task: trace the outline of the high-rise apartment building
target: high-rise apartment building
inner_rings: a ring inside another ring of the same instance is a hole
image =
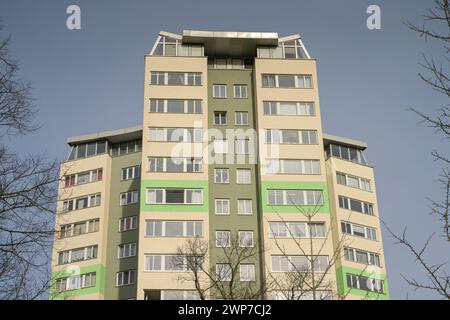
[[[144,112],[142,126],[70,138],[71,155],[61,166],[61,179],[56,226],[58,233],[53,249],[51,298],[59,299],[198,299],[202,294],[209,299],[231,298],[302,299],[385,299],[389,296],[373,170],[364,157],[365,142],[323,134],[315,59],[311,58],[299,35],[280,37],[275,33],[186,31],[181,35],[161,31],[150,53],[145,56]],[[200,276],[197,285],[204,291],[197,290],[193,274]],[[224,287],[231,287],[233,292],[222,292]]]

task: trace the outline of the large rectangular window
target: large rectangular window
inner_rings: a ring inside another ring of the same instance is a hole
[[[336,172],[336,177],[338,185],[339,184],[366,191],[371,191],[370,180],[368,179],[363,178],[347,174],[340,172]]]
[[[116,273],[116,286],[120,286],[131,285],[135,283],[136,279],[136,271],[134,270],[129,270],[125,271],[121,271]]]
[[[220,140],[216,139],[213,143],[214,153],[217,154],[227,154],[228,152],[228,141],[226,140]]]
[[[235,142],[235,146],[236,154],[240,155],[244,155],[249,154],[250,142],[248,139],[236,139]]]
[[[163,113],[186,114],[202,114],[202,100],[188,100],[166,99],[150,99],[149,112],[152,113]]]
[[[300,190],[293,189],[289,190],[268,190],[268,204],[272,205],[323,205],[323,194],[321,190]]]
[[[253,235],[253,231],[238,231],[238,237],[239,247],[253,247],[254,245]]]
[[[137,229],[137,216],[129,216],[131,217],[126,217],[119,219],[119,232],[123,232]]]
[[[203,237],[203,221],[186,221],[164,220],[146,220],[146,236],[149,237]]]
[[[384,294],[384,282],[383,280],[366,277],[360,275],[346,274],[347,286],[350,288],[358,289],[371,292],[375,292],[379,293]]]
[[[118,245],[118,253],[117,258],[120,259],[137,256],[136,255],[137,246],[136,243],[129,243],[125,244],[122,244]]]
[[[344,256],[346,260],[363,264],[368,265],[372,265],[380,267],[380,258],[379,254],[362,250],[348,247],[344,247]]]
[[[96,141],[98,142],[93,142],[81,144],[73,146],[72,147],[68,160],[70,161],[98,155],[103,154],[107,151],[107,141]]]
[[[199,257],[176,255],[155,255],[145,255],[144,267],[144,271],[149,272],[184,272],[189,271],[191,267],[196,266],[200,266],[203,262],[203,257]]]
[[[182,72],[168,72],[152,71],[150,74],[150,85],[160,85],[183,86],[202,86],[202,73]]]
[[[202,128],[158,128],[149,128],[149,142],[179,142],[194,143],[198,143],[202,142],[202,134],[203,136]]]
[[[308,223],[306,222],[296,222],[274,221],[270,221],[269,224],[269,237],[274,238],[324,238],[326,235],[325,223],[321,222]]]
[[[367,162],[362,151],[358,149],[350,147],[333,144],[331,144],[327,147],[326,152],[328,157],[331,156],[337,157],[346,160],[361,164],[367,164]]]
[[[338,195],[339,205],[340,209],[341,208],[350,210],[370,215],[374,215],[374,211],[373,204],[350,198]]]
[[[99,219],[97,218],[98,219],[93,219],[89,220],[76,222],[71,224],[65,224],[60,226],[60,238],[65,238],[94,232],[98,232],[99,230]]]
[[[138,203],[139,199],[139,192],[137,191],[128,191],[130,192],[125,192],[120,194],[120,205],[122,206],[131,204]]]
[[[121,180],[126,180],[135,179],[140,177],[140,166],[138,165],[136,166],[122,168],[121,173]]]
[[[173,172],[180,173],[187,172],[191,173],[198,172],[202,172],[203,169],[202,164],[202,158],[181,158],[159,157],[148,157],[148,168],[149,172]]]
[[[316,174],[314,175],[320,174],[320,160],[287,159],[267,159],[267,165],[266,172],[270,174],[310,174],[308,175]]]
[[[99,206],[101,203],[101,195],[100,193],[92,195],[86,196],[85,196],[73,199],[65,200],[63,202],[62,211],[65,212],[84,209],[92,207]]]
[[[238,125],[248,125],[248,112],[241,111],[237,111],[236,113],[235,111],[235,124]]]
[[[100,181],[102,180],[103,172],[102,168],[97,169],[78,173],[64,176],[64,186],[67,187],[72,187],[72,186],[84,184],[92,182]]]
[[[225,168],[217,168],[215,169],[214,170],[214,183],[221,184],[226,184],[230,182],[229,179],[229,169]]]
[[[342,233],[351,235],[368,239],[373,240],[377,240],[377,234],[376,229],[369,227],[357,224],[352,223],[347,221],[342,221],[341,224],[341,229]]]
[[[227,112],[225,111],[214,111],[214,124],[217,125],[226,125],[227,123]]]
[[[252,213],[252,200],[250,199],[238,199],[237,202],[238,210],[238,214],[249,215],[253,214]]]
[[[90,287],[96,287],[96,272],[91,273],[84,274],[68,277],[60,278],[56,279],[55,284],[55,292],[61,292],[80,289]]]
[[[63,251],[59,252],[58,255],[58,263],[59,265],[71,263],[88,260],[95,259],[97,258],[98,247],[97,245],[93,245],[93,246],[84,247],[80,248]]]
[[[203,204],[203,189],[171,189],[147,189],[147,204]]]
[[[328,256],[314,256],[292,255],[287,256],[283,255],[271,255],[272,272],[308,272],[312,270],[315,272],[326,272],[329,267]]]
[[[315,116],[315,108],[313,102],[296,102],[264,101],[263,103],[264,115],[276,115],[297,116]]]
[[[265,142],[268,144],[290,144],[313,145],[318,145],[317,130],[293,130],[271,129],[265,129]]]
[[[266,88],[313,88],[312,75],[298,75],[288,74],[290,75],[282,74],[262,74],[262,86]]]
[[[114,144],[112,145],[111,152],[112,156],[119,156],[137,152],[140,152],[142,148],[142,141],[140,140],[133,140],[135,141],[131,141]]]
[[[240,277],[240,281],[255,281],[255,265],[253,264],[240,264],[239,267]]]
[[[231,235],[230,231],[229,231],[220,230],[215,232],[216,240],[215,238],[216,247],[230,247],[231,243]]]

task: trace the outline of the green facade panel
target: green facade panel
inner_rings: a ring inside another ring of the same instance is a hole
[[[49,300],[67,300],[72,298],[81,296],[89,294],[99,293],[104,295],[105,291],[105,266],[101,264],[97,264],[95,265],[84,266],[78,268],[73,265],[68,266],[68,268],[62,271],[52,272],[51,277],[51,283],[53,284],[50,289]],[[55,292],[54,282],[59,278],[63,278],[90,273],[96,272],[96,286],[79,289],[62,292]]]
[[[338,291],[339,296],[345,298],[349,294],[359,296],[365,298],[380,300],[388,300],[390,296],[389,291],[387,276],[384,274],[372,272],[367,268],[365,269],[359,269],[343,266],[336,268],[336,275]],[[374,292],[351,288],[347,285],[346,275],[348,274],[379,279],[383,281],[384,289],[384,293]]]

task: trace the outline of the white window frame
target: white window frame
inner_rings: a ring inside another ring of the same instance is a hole
[[[231,232],[228,230],[217,230],[215,233],[215,245],[217,248],[221,248],[230,247],[231,245]],[[224,244],[220,243],[222,242],[219,241],[224,239],[220,236],[222,235],[226,235],[227,242]]]
[[[130,243],[120,244],[116,247],[118,248],[117,259],[123,259],[136,256],[137,248],[137,244],[135,241],[134,243]],[[129,254],[127,256],[126,253],[127,249]]]
[[[235,84],[233,87],[233,92],[234,98],[239,99],[244,99],[248,98],[248,88],[246,84]]]
[[[255,265],[253,264],[241,264],[239,265],[240,271],[239,269],[240,277],[240,281],[243,282],[252,282],[256,281],[256,274]],[[250,276],[248,277],[244,277],[244,275]]]
[[[116,287],[120,287],[130,285],[132,285],[136,283],[136,270],[134,269],[129,269],[131,270],[120,271],[116,273]],[[119,277],[120,273],[122,276],[122,283],[119,283]],[[125,283],[125,275],[127,278],[127,283]]]
[[[137,215],[133,215],[135,216],[124,217],[119,219],[119,232],[124,232],[133,230],[137,229]],[[130,228],[126,228],[127,222],[129,221]],[[123,229],[122,227],[122,223],[124,227]]]
[[[213,84],[213,98],[222,99],[226,99],[227,97],[227,85],[225,84]],[[216,95],[216,88],[218,88],[219,94],[220,95]]]
[[[237,210],[239,215],[252,215],[253,213],[252,211],[253,203],[252,199],[237,199]],[[245,212],[241,212],[240,209],[241,208],[240,203],[245,203],[244,206],[244,207],[246,210]],[[249,209],[248,206],[248,202],[249,204]]]
[[[135,190],[133,191],[131,191],[120,193],[120,197],[119,200],[120,206],[124,206],[138,203],[139,201],[139,191]],[[128,200],[128,195],[131,194],[131,202],[127,202]],[[125,199],[125,201],[124,202],[121,200]]]
[[[215,200],[215,214],[218,215],[230,215],[230,199],[224,198],[218,198],[216,199]],[[218,203],[222,203],[222,209],[223,207],[223,203],[226,203],[227,208],[227,212],[224,212],[218,213]]]
[[[214,183],[217,184],[228,184],[230,183],[230,179],[229,170],[228,168],[215,168],[214,171]],[[217,174],[219,174],[222,181],[218,181],[216,178],[217,178]],[[225,181],[223,181],[224,174],[226,177]]]
[[[247,126],[249,123],[249,115],[247,111],[235,111],[235,125],[240,126]],[[243,116],[246,115],[246,117]],[[243,120],[246,119],[246,121]]]
[[[152,205],[156,204],[179,205],[202,205],[204,204],[203,195],[203,189],[190,188],[184,189],[176,189],[179,190],[183,190],[184,192],[184,202],[182,203],[166,203],[166,194],[167,190],[172,190],[172,188],[167,189],[161,188],[147,188],[146,191],[146,204],[150,204]],[[201,196],[201,202],[187,202],[187,194],[189,191],[196,192],[200,192]],[[162,193],[162,201],[161,203],[155,202],[150,202],[149,197],[150,192],[152,192],[152,191],[156,192],[161,191]]]
[[[250,230],[241,230],[239,231],[238,232],[238,239],[239,247],[244,248],[250,248],[254,247],[255,243],[254,242],[254,232]],[[251,244],[249,245],[243,245],[245,244],[241,241],[245,240],[248,235],[250,235],[251,240]]]

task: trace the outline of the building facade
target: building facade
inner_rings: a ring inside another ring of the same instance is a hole
[[[56,227],[58,232],[53,249],[51,298],[58,299],[300,299],[389,299],[373,170],[364,158],[365,142],[323,134],[315,59],[311,58],[299,35],[280,37],[275,33],[214,32],[185,30],[181,35],[161,31],[150,53],[145,56],[144,109],[142,126],[77,137],[68,139],[71,150],[68,160],[61,165],[61,178]]]

